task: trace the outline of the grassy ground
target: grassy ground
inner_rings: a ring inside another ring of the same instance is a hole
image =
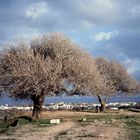
[[[85,116],[86,120],[86,121],[79,120],[77,121],[79,124],[85,126],[83,125],[87,125],[91,122],[97,122],[97,121],[99,122],[104,121],[106,123],[112,123],[113,121],[117,121],[124,124],[124,125],[121,126],[124,127],[128,133],[128,136],[130,140],[140,140],[140,116],[138,115],[128,115],[122,114],[124,115],[103,115],[89,116]]]
[[[98,115],[87,115],[81,116],[75,117],[77,116],[71,117],[70,116],[70,121],[75,123],[79,125],[85,127],[83,126],[89,125],[95,123],[97,124],[102,123],[102,125],[106,124],[115,125],[119,127],[121,127],[126,130],[127,134],[127,136],[129,139],[130,140],[140,140],[140,116],[139,114],[135,115],[119,114],[100,114]],[[10,135],[14,135],[17,129],[21,129],[20,128],[28,125],[32,126],[33,129],[30,129],[30,132],[33,132],[39,129],[35,129],[37,128],[45,128],[51,126],[51,124],[49,124],[49,119],[41,119],[37,121],[31,122],[28,121],[24,119],[20,119],[19,122],[19,127],[11,127],[7,128],[7,124],[0,121],[0,134],[8,136]],[[64,132],[61,132],[60,135],[65,135],[68,133]],[[67,119],[66,121],[64,117],[62,120],[64,122],[68,121]],[[82,118],[86,118],[86,121],[82,121]],[[11,140],[13,139],[7,138],[7,139]],[[78,136],[81,137],[83,136]],[[1,139],[1,135],[0,137]]]
[[[140,118],[136,116],[133,116],[128,119],[126,120],[125,121],[127,127],[125,128],[128,130],[130,138],[130,140],[140,140]]]
[[[28,120],[24,119],[19,119],[19,121],[18,126],[23,127],[27,125],[31,125],[35,127],[46,127],[50,125],[49,122],[49,120],[47,119],[41,119],[37,121],[35,121],[29,122]],[[13,132],[15,132],[17,128],[15,127],[8,127],[8,123],[3,123],[1,120],[0,122],[0,134],[11,135],[15,133]]]

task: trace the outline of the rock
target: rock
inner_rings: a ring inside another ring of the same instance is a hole
[[[51,119],[50,122],[50,124],[60,124],[60,119]]]
[[[7,128],[11,127],[15,127],[19,125],[19,119],[17,118],[13,118],[15,119],[6,120],[8,121],[4,122],[4,124]]]
[[[99,134],[101,135],[97,135],[100,137],[104,137],[104,134]]]
[[[83,118],[82,121],[86,121],[86,118]]]
[[[93,121],[96,123],[99,121],[95,120]]]
[[[17,111],[15,110],[0,110],[0,119],[3,119],[3,121],[6,115],[7,117],[7,119],[11,119],[17,116]]]

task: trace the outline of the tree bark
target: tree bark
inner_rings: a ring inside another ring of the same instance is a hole
[[[100,112],[105,112],[106,110],[106,104],[107,98],[104,98],[104,100],[99,96],[101,95],[97,95],[98,99],[100,103]]]
[[[32,119],[35,120],[40,118],[40,115],[42,110],[42,106],[45,99],[45,95],[43,91],[45,90],[42,90],[41,93],[36,95],[37,94],[33,95],[32,95],[31,99],[33,102],[33,106]]]
[[[105,112],[106,110],[106,103],[103,101],[101,104],[100,108],[100,112]]]

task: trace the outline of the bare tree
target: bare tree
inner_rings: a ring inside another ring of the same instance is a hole
[[[118,63],[114,61],[109,61],[103,58],[99,57],[95,59],[95,64],[96,62],[97,69],[101,75],[105,78],[105,82],[104,82],[106,86],[102,87],[102,89],[97,91],[97,96],[99,101],[101,105],[100,111],[103,112],[105,111],[107,99],[110,96],[117,94],[119,92],[121,92],[127,94],[133,93],[139,91],[138,86],[139,88],[139,82],[137,81],[133,78],[132,77],[123,66]],[[104,96],[104,98],[101,98],[101,96]]]
[[[112,61],[111,63],[110,61],[110,67],[112,67],[112,68],[114,72],[114,74],[113,72],[111,76],[112,80],[113,82],[114,80],[114,85],[116,86],[118,91],[120,91],[124,93],[131,94],[140,90],[137,88],[139,86],[139,82],[134,79],[121,64],[117,63],[119,62]]]
[[[79,94],[80,92],[84,94],[88,94],[89,92],[89,84],[91,85],[94,90],[97,85],[97,81],[101,81],[101,77],[96,70],[96,67],[93,60],[93,57],[85,51],[81,49],[80,49],[79,45],[78,45],[74,43],[62,34],[58,33],[51,33],[53,34],[49,34],[49,36],[45,36],[40,39],[35,40],[31,43],[31,47],[34,51],[34,55],[37,56],[37,55],[41,56],[44,59],[46,59],[47,55],[49,55],[51,51],[51,55],[54,60],[58,62],[62,69],[61,68],[61,72],[63,79],[64,83],[68,82],[69,83],[73,83],[71,84],[75,85],[73,91],[78,91],[77,93]],[[72,94],[72,92],[69,93]]]
[[[42,108],[42,104],[44,100],[45,96],[45,94],[51,94],[49,93],[55,89],[52,88],[55,88],[59,82],[59,66],[58,66],[50,59],[49,58],[45,61],[43,60],[39,57],[34,57],[34,56],[31,49],[25,46],[23,47],[15,48],[11,48],[3,53],[2,55],[1,53],[1,64],[0,81],[1,87],[2,87],[10,92],[10,94],[16,98],[22,98],[20,99],[27,98],[31,98],[34,104],[34,108],[32,116],[34,118],[38,118],[41,110]]]
[[[95,70],[94,66],[93,59],[89,54],[80,49],[78,45],[73,43],[73,42],[63,35],[58,33],[55,33],[33,40],[31,44],[31,48],[23,44],[16,48],[12,47],[6,50],[0,54],[0,85],[1,89],[9,91],[10,95],[16,97],[14,98],[19,98],[23,99],[25,98],[33,100],[34,107],[32,117],[33,119],[39,118],[42,109],[42,105],[45,99],[45,95],[49,95],[53,96],[58,95],[60,91],[63,91],[64,83],[71,82],[69,83],[74,83],[79,91],[85,91],[83,92],[85,95],[88,90],[86,87],[91,79],[94,79],[94,77],[98,77]],[[88,67],[89,67],[91,64],[90,71]],[[94,86],[96,84],[93,84],[93,88]]]
[[[102,101],[100,96],[108,95],[107,96],[115,94],[117,91],[126,89],[130,83],[134,83],[133,79],[127,77],[128,73],[121,82],[122,84],[119,85],[119,78],[122,79],[121,74],[124,75],[122,67],[113,62],[109,62],[101,58],[95,59],[90,55],[79,47],[79,45],[75,44],[68,38],[64,35],[59,33],[52,33],[45,36],[36,39],[31,42],[30,46],[25,45],[21,44],[17,47],[12,47],[9,49],[7,49],[0,54],[0,89],[4,91],[4,90],[8,90],[11,96],[14,96],[15,98],[28,99],[32,99],[34,106],[32,116],[33,120],[39,118],[42,109],[42,105],[44,101],[46,95],[50,96],[54,96],[59,95],[59,93],[63,91],[67,93],[67,95],[79,94],[86,95],[97,95],[101,104],[101,110],[104,110],[105,105]],[[68,91],[66,87],[67,83],[73,85],[72,90]],[[126,80],[131,81],[127,86],[127,83],[124,84],[124,80]]]

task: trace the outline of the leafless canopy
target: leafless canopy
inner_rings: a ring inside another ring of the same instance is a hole
[[[109,88],[109,90],[105,92],[103,87],[102,92],[104,92],[104,95],[112,95],[117,93],[118,92],[127,93],[127,94],[136,92],[140,91],[138,87],[140,86],[139,82],[134,79],[127,71],[122,65],[114,61],[109,61],[100,57],[99,57],[95,59],[95,64],[96,62],[97,69],[101,75],[103,75],[106,80],[105,79],[107,86],[111,87]],[[111,91],[110,88],[112,89]]]
[[[0,53],[0,86],[2,90],[7,90],[15,97],[24,98],[28,98],[32,95],[36,94],[40,94],[43,90],[44,93],[48,95],[54,95],[58,94],[58,92],[64,90],[63,85],[67,82],[76,84],[76,88],[82,91],[86,94],[87,89],[86,87],[89,82],[93,80],[98,75],[95,70],[93,58],[87,53],[80,49],[78,45],[74,43],[62,34],[57,33],[53,33],[46,36],[33,40],[31,44],[31,47],[26,45],[22,44],[18,47],[12,47]],[[95,82],[93,82],[93,87],[95,86]]]
[[[74,89],[78,91],[77,92],[85,94],[91,93],[95,95],[99,93],[103,95],[106,94],[112,94],[120,90],[125,92],[132,91],[132,89],[136,89],[137,82],[131,77],[121,65],[115,62],[109,62],[102,58],[95,59],[90,55],[86,52],[81,49],[78,45],[74,43],[62,34],[58,33],[53,33],[36,39],[31,42],[31,47],[23,44],[16,48],[12,47],[0,53],[0,85],[1,89],[10,91],[11,95],[21,98],[28,98],[32,95],[38,95],[42,92],[47,95],[57,95],[60,91],[64,91],[66,83],[71,83],[74,85]]]

